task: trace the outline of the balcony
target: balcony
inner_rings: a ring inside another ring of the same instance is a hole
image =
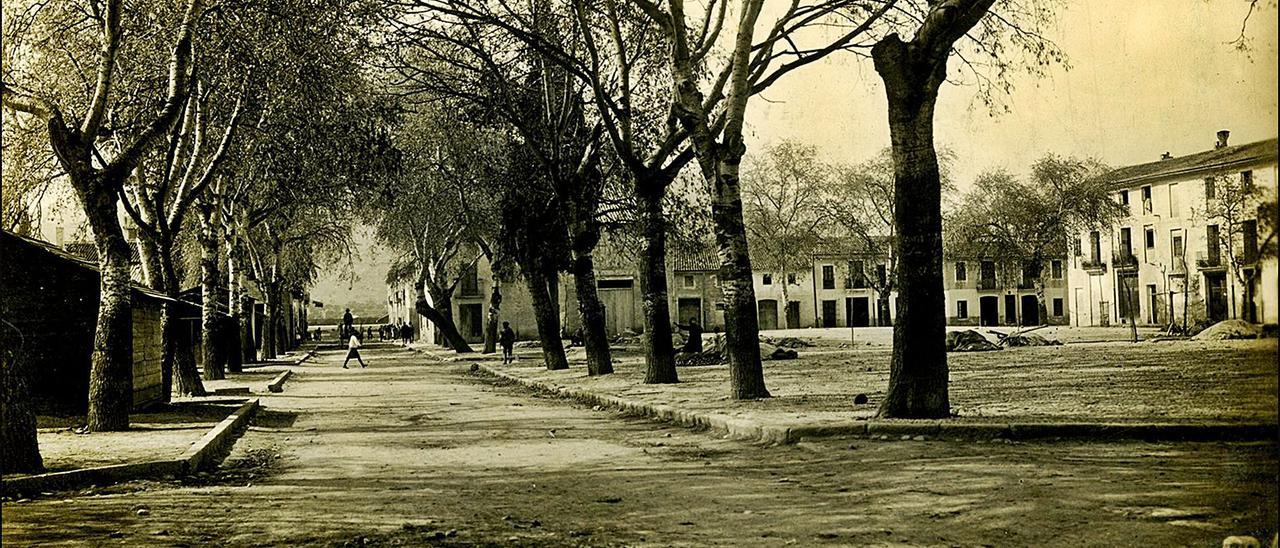
[[[1208,253],[1201,251],[1196,253],[1196,265],[1199,270],[1206,271],[1212,271],[1225,270],[1226,265],[1222,262],[1220,253]]]
[[[1100,260],[1081,260],[1080,265],[1081,269],[1085,270],[1089,275],[1098,275],[1106,273],[1107,269],[1107,265],[1099,259]]]
[[[983,278],[978,280],[977,285],[977,289],[982,290],[993,290],[997,289],[997,281],[993,278]]]
[[[1118,251],[1113,254],[1112,263],[1113,267],[1118,271],[1136,271],[1138,267],[1138,260],[1132,253],[1125,251]]]

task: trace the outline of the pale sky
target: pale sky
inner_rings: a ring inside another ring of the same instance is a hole
[[[947,85],[942,89],[936,116],[936,139],[957,152],[956,181],[964,189],[980,171],[998,165],[1023,174],[1034,160],[1051,151],[1059,155],[1094,156],[1114,167],[1157,160],[1165,150],[1179,156],[1212,148],[1217,130],[1229,128],[1233,145],[1277,136],[1277,11],[1263,6],[1251,16],[1247,33],[1254,49],[1245,55],[1226,43],[1238,36],[1247,0],[1069,0],[1051,37],[1068,54],[1072,68],[1068,71],[1058,67],[1042,80],[1019,73],[1013,92],[1006,100],[1012,111],[992,117],[984,105],[973,101],[974,89]],[[869,61],[847,55],[834,57],[791,74],[763,95],[768,101],[753,99],[748,112],[748,150],[788,138],[815,144],[830,161],[860,162],[890,144],[882,84]]]

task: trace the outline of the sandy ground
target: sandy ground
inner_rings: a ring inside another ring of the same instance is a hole
[[[329,545],[726,546],[843,545],[866,546],[1213,546],[1232,533],[1269,537],[1276,527],[1276,446],[1272,444],[1035,443],[1023,444],[841,440],[768,447],[721,439],[713,435],[593,410],[487,382],[465,372],[465,364],[438,363],[406,350],[367,348],[368,370],[340,370],[341,352],[326,352],[300,368],[283,393],[262,398],[266,408],[219,473],[181,483],[135,483],[87,494],[59,494],[3,505],[3,545]]]
[[[1050,347],[1020,347],[991,352],[948,354],[952,411],[961,418],[981,421],[1134,422],[1275,422],[1277,418],[1277,340],[1265,340],[1076,343]],[[765,381],[774,398],[760,401],[735,401],[728,399],[728,374],[725,366],[679,368],[680,384],[673,386],[643,385],[643,357],[635,351],[615,353],[615,375],[593,378],[586,376],[583,350],[570,350],[570,370],[546,371],[536,350],[522,350],[520,360],[506,369],[512,373],[562,386],[571,386],[657,403],[675,404],[683,408],[727,413],[775,424],[872,417],[888,383],[891,346],[877,344],[842,348],[823,345],[798,349],[799,360],[765,361]],[[867,394],[869,403],[856,406],[853,401],[856,394]]]
[[[892,346],[892,327],[868,327],[864,328],[818,328],[767,330],[761,332],[762,336],[775,338],[786,337],[797,337],[812,340],[823,346],[829,346],[842,343],[857,346]],[[1117,342],[1131,341],[1131,330],[1127,327],[1092,327],[1046,326],[1029,332],[1066,343]],[[949,331],[976,330],[986,335],[994,341],[995,337],[989,334],[992,330],[1007,334],[1018,329],[1010,327],[968,327],[948,326]],[[1140,340],[1146,340],[1156,335],[1160,329],[1140,326],[1138,332]]]
[[[178,457],[213,427],[236,409],[235,404],[195,403],[184,402],[168,406],[158,406],[147,411],[131,415],[131,429],[124,432],[76,433],[75,428],[84,424],[84,416],[68,416],[64,417],[44,416],[38,417],[38,440],[45,467],[51,472],[80,468],[146,461]]]

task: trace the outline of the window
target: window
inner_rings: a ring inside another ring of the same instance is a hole
[[[967,275],[966,262],[960,261],[955,263],[955,281],[967,281]]]
[[[1142,196],[1142,211],[1144,214],[1148,214],[1152,213],[1152,190],[1150,186],[1143,186],[1141,190]]]
[[[959,319],[968,319],[967,306],[967,301],[961,300],[957,302],[957,310],[956,317]]]
[[[1183,243],[1183,234],[1181,229],[1173,229],[1171,232],[1171,253],[1175,261],[1180,262],[1184,260],[1184,255],[1185,249]]]
[[[1123,227],[1120,231],[1119,251],[1125,256],[1132,255],[1131,233],[1131,229],[1128,227]]]
[[[1063,264],[1061,260],[1052,260],[1050,264],[1051,264],[1051,277],[1054,279],[1062,279],[1063,275]]]
[[[1091,262],[1096,264],[1101,262],[1100,232],[1096,231],[1092,231],[1090,234],[1090,256]]]
[[[822,289],[835,289],[834,270],[834,265],[822,265]]]
[[[1180,204],[1177,191],[1178,183],[1170,183],[1168,186],[1168,199],[1169,217],[1179,217]]]
[[[772,275],[768,273],[766,273],[762,275],[762,285],[772,285]]]
[[[683,287],[687,289],[691,289],[696,288],[696,278],[692,275],[683,275]]]
[[[1149,249],[1155,247],[1155,234],[1154,229],[1150,227],[1146,227],[1144,230],[1145,247]]]
[[[887,273],[885,265],[879,263],[876,267],[876,271],[878,283],[881,288],[885,287],[887,283]]]
[[[1052,301],[1052,315],[1055,317],[1060,317],[1064,315],[1063,311],[1064,305],[1064,300],[1061,298],[1054,298]]]
[[[852,288],[857,289],[862,289],[866,287],[866,281],[864,261],[860,260],[849,261],[850,275]]]
[[[1246,171],[1240,173],[1241,177],[1242,188],[1244,192],[1251,192],[1253,189],[1254,180],[1253,182],[1253,172],[1250,170]]]
[[[796,285],[797,283],[796,274],[792,273],[788,273],[790,274],[787,274],[787,284],[790,285]]]
[[[1259,249],[1258,242],[1257,221],[1252,219],[1242,222],[1243,259],[1246,264],[1251,264],[1257,262],[1258,253]]]
[[[1074,256],[1078,257],[1082,256],[1082,252],[1084,247],[1082,239],[1075,241],[1073,248]]]
[[[1130,203],[1129,194],[1127,190],[1122,190],[1119,194],[1120,201],[1121,205],[1127,206],[1131,204]]]
[[[1209,265],[1215,266],[1219,264],[1220,254],[1220,237],[1219,226],[1215,224],[1206,226],[1206,253]]]
[[[1212,176],[1204,179],[1204,192],[1206,200],[1215,198],[1216,189],[1215,180]]]
[[[462,272],[460,284],[460,291],[463,296],[475,296],[480,294],[479,290],[478,275],[477,269],[473,266]]]

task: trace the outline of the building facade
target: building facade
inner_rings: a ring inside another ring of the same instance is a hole
[[[1229,132],[1219,132],[1216,148],[1183,157],[1166,156],[1159,161],[1116,169],[1107,176],[1115,198],[1126,214],[1116,225],[1075,235],[1069,266],[1069,283],[1073,325],[1096,326],[1135,323],[1145,325],[1191,324],[1237,318],[1259,323],[1276,323],[1280,309],[1277,303],[1277,262],[1274,253],[1266,252],[1268,237],[1259,231],[1274,230],[1274,210],[1260,207],[1276,201],[1277,139],[1233,146],[1228,144]]]
[[[1066,262],[1064,258],[1051,259],[1042,266],[1040,277],[1044,292],[1044,310],[1042,315],[1033,272],[1026,265],[983,257],[948,257],[944,262],[944,288],[947,298],[947,325],[966,326],[1010,326],[1063,325],[1069,321],[1069,303],[1066,297]]]

